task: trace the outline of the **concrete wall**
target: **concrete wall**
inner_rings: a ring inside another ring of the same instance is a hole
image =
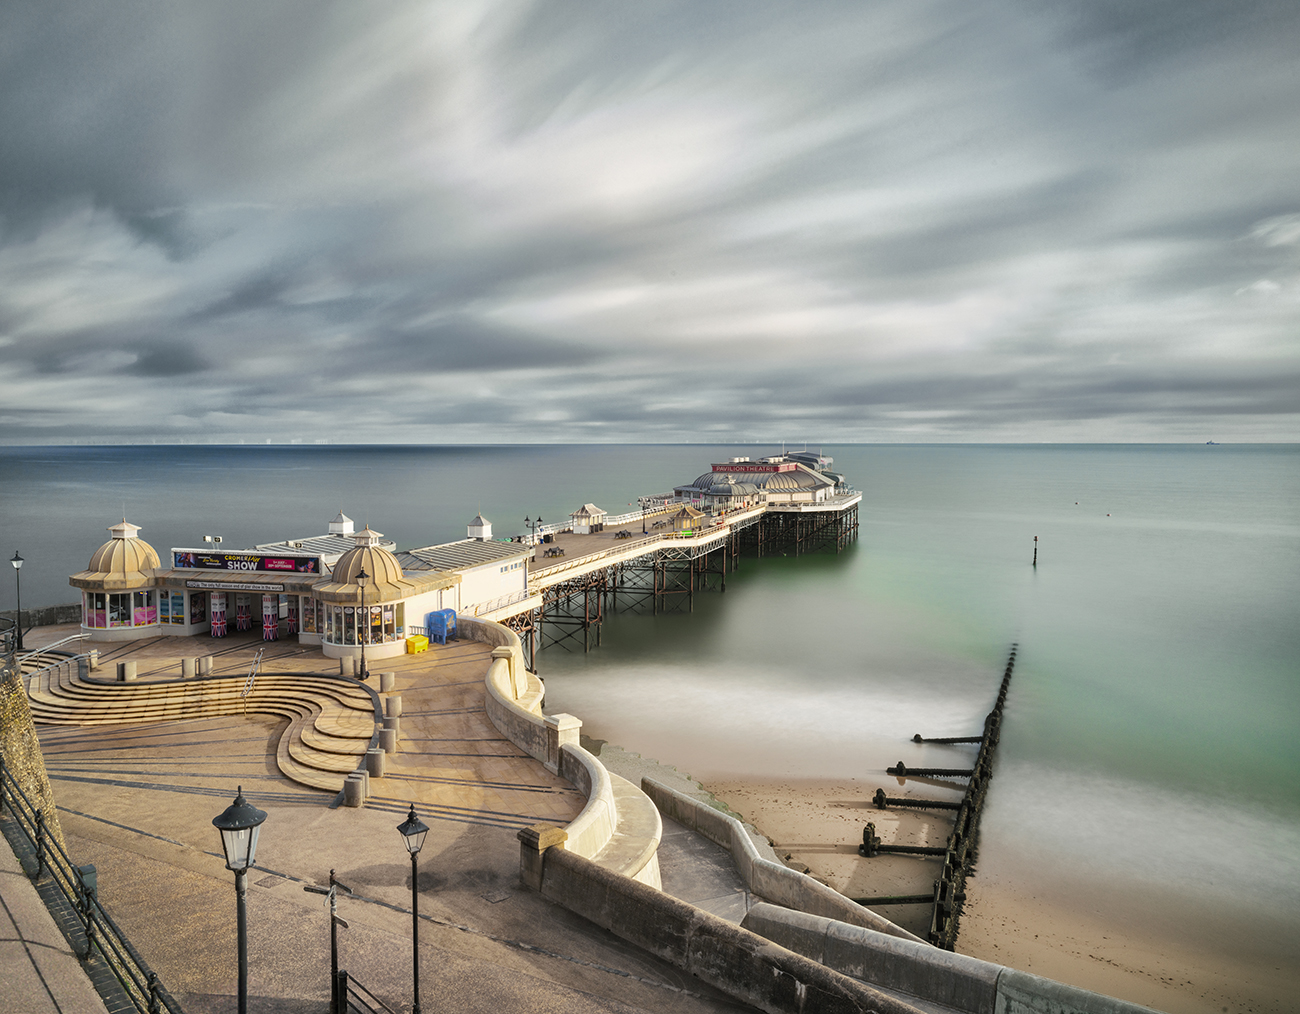
[[[621,874],[658,888],[660,883],[657,850],[663,829],[653,805],[630,783],[617,790],[615,780],[597,757],[579,745],[581,722],[568,714],[544,716],[540,705],[544,689],[539,679],[525,670],[521,644],[514,632],[496,622],[457,616],[459,636],[494,645],[493,656],[485,677],[485,708],[492,723],[503,735],[586,794],[588,803],[566,829],[569,850],[586,858],[596,858]]]
[[[31,627],[82,622],[82,609],[80,601],[75,603],[22,610],[22,624],[24,631]],[[0,615],[11,620],[15,618],[16,610],[7,610]]]
[[[730,851],[738,872],[753,894],[790,909],[825,916],[930,947],[926,942],[868,909],[850,900],[828,886],[763,855],[742,824],[730,815],[647,777],[642,779],[641,787],[664,815],[694,830]]]
[[[899,939],[870,929],[767,904],[757,904],[747,914],[741,925],[780,945],[849,976],[973,1014],[1154,1014],[1151,1009],[974,958],[941,950],[924,943]]]
[[[653,888],[610,871],[562,847],[551,847],[542,852],[541,894],[625,940],[648,951],[734,997],[771,1014],[846,1014],[871,1011],[881,1014],[918,1014],[915,1008]]]
[[[576,818],[564,828],[568,835],[567,849],[587,858],[593,858],[609,843],[614,833],[618,818],[611,777],[608,771],[595,756],[580,746],[566,745],[562,748],[558,774],[587,795],[589,801]]]

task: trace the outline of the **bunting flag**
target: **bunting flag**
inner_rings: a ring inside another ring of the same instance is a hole
[[[226,636],[227,631],[226,610],[226,594],[222,592],[213,592],[210,597],[211,636],[218,638]]]
[[[278,595],[262,595],[263,637],[264,641],[272,641],[278,639],[279,611]]]

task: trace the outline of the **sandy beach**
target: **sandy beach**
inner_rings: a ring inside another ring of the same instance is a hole
[[[984,876],[979,865],[967,885],[968,899],[961,923],[958,951],[1176,1014],[1215,1014],[1296,1010],[1296,973],[1281,952],[1271,955],[1250,943],[1267,929],[1257,925],[1233,927],[1226,917],[1209,932],[1187,931],[1192,912],[1180,913],[1177,900],[1160,899],[1158,913],[1139,898],[1113,898],[1088,887],[1041,881],[1035,873],[1012,879],[1004,870]],[[931,890],[938,862],[924,858],[881,856],[868,860],[857,854],[864,823],[872,821],[881,840],[903,844],[942,844],[950,826],[943,816],[876,809],[870,800],[878,786],[895,793],[899,786],[862,780],[785,780],[775,781],[722,780],[705,782],[705,788],[771,839],[779,855],[852,898],[925,893]],[[921,936],[929,929],[930,909],[922,905],[876,907],[880,913]],[[943,791],[927,788],[925,793],[943,799]],[[1239,947],[1223,946],[1223,939],[1238,941]],[[988,868],[1006,866],[984,859]]]

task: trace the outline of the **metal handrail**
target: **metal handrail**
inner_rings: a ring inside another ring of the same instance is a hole
[[[17,621],[0,615],[0,653],[11,656],[16,651],[17,635]]]
[[[346,970],[340,969],[338,973],[338,993],[344,1009],[338,1014],[350,1014],[355,1011],[365,1014],[397,1014],[399,1013],[382,1001]]]
[[[35,882],[45,873],[72,907],[80,923],[83,941],[68,940],[82,961],[91,962],[101,958],[107,964],[128,999],[139,1014],[184,1014],[183,1010],[98,901],[96,889],[87,882],[81,869],[74,864],[61,843],[46,830],[44,813],[34,805],[8,770],[4,755],[0,753],[0,805],[7,806],[15,825],[34,850],[36,861]]]
[[[61,639],[53,643],[31,651],[26,652],[17,658],[19,663],[34,656],[43,654],[71,641],[90,637],[89,633],[78,633]]]

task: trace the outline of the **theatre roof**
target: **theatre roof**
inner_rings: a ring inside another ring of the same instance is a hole
[[[327,565],[332,566],[339,556],[356,546],[355,534],[332,533],[327,535],[314,536],[266,544],[260,544],[255,547],[257,551],[266,552],[286,551],[311,553],[319,555],[324,558]],[[396,543],[391,540],[382,540],[377,544],[390,552],[396,551]]]
[[[531,556],[533,547],[518,543],[467,539],[455,542],[399,552],[395,554],[405,572],[457,570],[496,563],[502,561]]]

